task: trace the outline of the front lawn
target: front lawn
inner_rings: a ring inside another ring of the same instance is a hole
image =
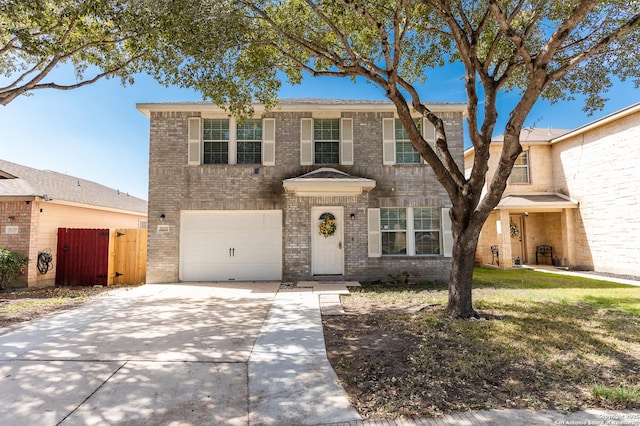
[[[451,320],[444,312],[447,296],[446,285],[429,283],[409,284],[397,279],[387,283],[369,283],[342,299],[347,315],[340,317],[323,317],[329,358],[352,402],[362,415],[369,418],[430,417],[468,409],[521,408],[575,410],[596,407],[615,409],[640,409],[640,288],[616,284],[610,282],[522,270],[507,271],[477,268],[474,275],[474,306],[482,315],[483,319],[468,321]]]

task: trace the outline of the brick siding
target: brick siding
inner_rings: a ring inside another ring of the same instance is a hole
[[[412,277],[443,280],[448,278],[450,259],[442,257],[418,257],[368,258],[367,253],[367,209],[385,206],[424,206],[445,207],[450,205],[447,195],[427,165],[382,166],[382,117],[393,117],[393,112],[343,112],[342,117],[353,118],[354,165],[334,167],[351,175],[376,180],[376,188],[369,193],[345,197],[301,197],[284,191],[282,181],[315,170],[319,166],[300,166],[300,118],[313,116],[310,112],[271,112],[266,116],[276,118],[276,166],[232,165],[187,166],[187,129],[189,117],[199,116],[199,112],[152,112],[150,125],[149,230],[147,282],[175,282],[179,281],[180,213],[185,210],[283,210],[283,280],[301,280],[311,278],[311,206],[343,206],[345,215],[344,252],[344,279],[386,279],[392,274],[408,272]],[[451,152],[461,168],[463,163],[462,113],[441,113],[447,127]],[[169,233],[157,232],[159,225],[169,225]],[[164,221],[160,221],[160,214],[166,215]],[[355,214],[355,221],[350,219],[351,212]]]

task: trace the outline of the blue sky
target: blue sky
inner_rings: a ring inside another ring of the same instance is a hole
[[[71,91],[43,90],[34,92],[32,96],[23,96],[4,107],[0,106],[0,158],[35,168],[51,170],[94,181],[141,198],[147,199],[149,120],[135,109],[135,103],[197,101],[202,100],[201,95],[195,92],[175,87],[165,88],[146,75],[137,76],[135,85],[123,87],[118,80],[102,80],[95,84]],[[608,95],[609,99],[604,110],[590,117],[582,111],[583,104],[580,100],[552,105],[544,101],[539,101],[527,119],[526,126],[573,129],[608,114],[640,101],[640,94],[630,82],[616,84]],[[325,78],[308,78],[299,86],[284,86],[280,93],[280,98],[296,98],[303,97],[380,100],[385,99],[382,90],[364,82],[353,83],[348,79]],[[419,90],[426,102],[465,102],[462,69],[454,66],[435,74]],[[517,97],[516,93],[503,95],[499,103],[500,113],[496,134],[501,134],[509,109]],[[72,74],[69,69],[62,68],[56,71],[53,79],[68,79]]]

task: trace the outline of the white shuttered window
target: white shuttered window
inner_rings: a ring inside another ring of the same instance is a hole
[[[368,209],[368,257],[393,256],[438,256],[451,257],[453,244],[449,208],[425,207],[415,207],[403,208],[394,207],[390,208],[376,208]]]
[[[188,165],[215,164],[261,164],[267,166],[275,165],[275,118],[237,120],[233,118],[207,118],[193,117],[188,119]]]

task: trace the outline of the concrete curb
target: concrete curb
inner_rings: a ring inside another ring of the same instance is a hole
[[[445,426],[471,426],[480,425],[503,426],[528,426],[563,425],[640,425],[640,411],[629,410],[619,411],[592,409],[570,413],[551,410],[538,411],[523,409],[507,409],[505,410],[482,410],[457,413],[438,418],[371,420],[361,420],[337,423],[323,423],[315,426]]]

